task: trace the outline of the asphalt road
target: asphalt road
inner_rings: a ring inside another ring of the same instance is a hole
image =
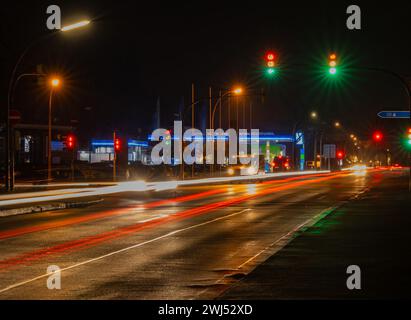
[[[0,218],[0,299],[204,299],[217,297],[238,280],[280,249],[293,238],[294,232],[303,226],[312,224],[324,213],[345,203],[374,184],[383,183],[385,178],[393,175],[391,171],[377,170],[364,174],[343,172],[306,177],[281,178],[256,184],[240,184],[179,187],[171,191],[135,193],[130,192],[104,196],[105,200],[95,206],[44,213]],[[47,267],[54,264],[61,269],[61,290],[51,290],[47,288]]]

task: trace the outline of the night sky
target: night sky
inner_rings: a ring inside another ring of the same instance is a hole
[[[6,106],[7,83],[11,69],[21,51],[34,39],[51,32],[46,29],[46,6],[57,3],[62,9],[63,25],[85,18],[94,19],[86,29],[46,37],[31,48],[19,69],[19,73],[35,71],[38,64],[42,64],[45,71],[61,74],[65,83],[56,95],[55,114],[57,124],[69,124],[73,120],[78,121],[79,132],[86,136],[108,136],[111,129],[118,129],[133,134],[150,128],[157,99],[161,98],[162,126],[170,126],[181,103],[188,104],[192,81],[198,89],[197,97],[205,97],[209,86],[229,89],[234,84],[242,84],[252,92],[264,89],[266,96],[263,103],[259,97],[246,98],[253,102],[254,114],[253,127],[276,132],[285,132],[312,110],[318,111],[323,121],[330,122],[338,119],[348,131],[353,131],[365,140],[375,128],[385,130],[389,137],[398,135],[407,122],[395,120],[378,120],[376,114],[379,110],[407,109],[408,100],[404,90],[395,78],[376,72],[346,71],[333,83],[323,75],[329,52],[337,51],[342,67],[381,67],[411,76],[411,56],[410,29],[411,3],[393,1],[362,4],[362,31],[351,31],[346,28],[346,7],[353,3],[338,1],[317,2],[307,1],[303,7],[301,1],[229,2],[192,1],[188,2],[173,1],[144,3],[137,1],[15,1],[3,3],[1,13],[1,44],[2,86],[1,105]],[[47,122],[47,94],[41,84],[31,78],[22,82],[16,90],[15,108],[22,112],[24,122]],[[262,73],[264,52],[274,50],[279,56],[279,74],[275,79],[269,79]]]

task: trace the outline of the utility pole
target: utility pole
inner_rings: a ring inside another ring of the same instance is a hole
[[[219,128],[222,128],[222,92],[220,89],[219,94],[219,101],[220,99],[219,106]],[[220,164],[219,169],[219,174],[221,177],[222,173],[222,164]]]
[[[49,184],[51,181],[51,175],[52,155],[51,148],[52,142],[51,144],[52,138],[51,136],[52,132],[52,101],[53,89],[51,89],[50,92],[49,96],[48,124],[48,171],[47,179]]]
[[[314,170],[317,170],[317,133],[315,129],[314,130],[314,157],[313,155],[314,161]]]
[[[212,89],[213,88],[209,87],[209,128],[211,129],[215,129],[213,128],[212,127]],[[209,170],[210,172],[210,176],[212,173],[212,164],[210,164]],[[214,133],[213,135],[213,144],[214,142]],[[214,155],[213,153],[213,157],[214,159]]]
[[[195,126],[195,90],[194,83],[192,83],[192,102],[191,100],[192,106],[192,127],[194,130]],[[191,169],[191,176],[193,179],[194,175],[194,169],[195,163],[193,163]]]
[[[114,152],[113,159],[113,181],[116,181],[116,163],[117,157],[116,146],[116,133],[117,132],[113,131],[113,154]]]

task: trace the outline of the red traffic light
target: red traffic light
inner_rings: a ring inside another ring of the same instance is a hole
[[[269,61],[274,61],[275,59],[275,54],[272,52],[267,52],[265,56],[266,60]]]
[[[68,135],[67,135],[65,143],[67,149],[72,150],[74,148],[75,142],[75,136],[71,134],[70,134]]]
[[[373,140],[376,142],[378,142],[382,141],[383,137],[383,134],[379,131],[375,131],[377,132],[374,132],[373,136]]]
[[[337,153],[336,154],[338,159],[343,159],[344,157],[344,152],[342,151],[337,151]]]
[[[119,152],[121,149],[121,143],[120,139],[116,138],[114,142],[114,148],[115,152]]]

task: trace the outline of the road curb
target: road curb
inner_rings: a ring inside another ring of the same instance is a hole
[[[26,214],[39,213],[50,211],[66,209],[73,208],[79,208],[88,206],[99,203],[104,199],[98,199],[96,200],[76,202],[63,202],[48,204],[31,206],[29,207],[17,208],[2,210],[0,210],[0,218],[3,217]]]

